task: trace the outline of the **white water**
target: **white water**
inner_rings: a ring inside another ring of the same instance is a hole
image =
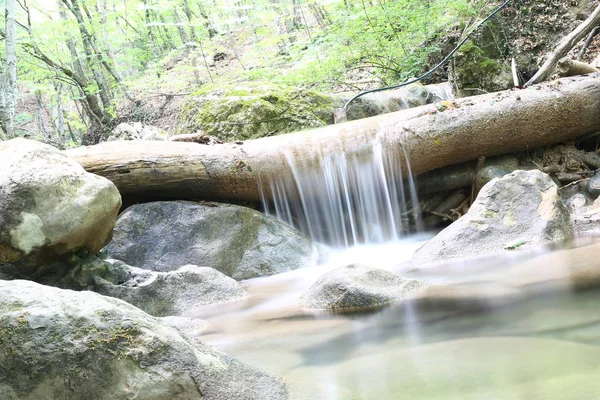
[[[409,178],[405,182],[402,178],[403,172],[403,165],[398,154],[398,149],[385,150],[378,136],[371,144],[371,153],[367,155],[355,156],[342,152],[324,155],[318,166],[294,158],[291,153],[285,154],[291,173],[268,178],[270,190],[273,195],[273,205],[263,199],[265,212],[274,214],[279,220],[304,232],[315,242],[345,248],[362,244],[379,244],[397,240],[405,235],[410,229],[420,230],[420,213],[415,186],[408,162],[406,167]]]

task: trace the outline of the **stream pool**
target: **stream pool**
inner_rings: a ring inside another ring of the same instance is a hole
[[[365,247],[338,253],[331,251],[318,266],[284,274],[243,282],[251,297],[246,301],[193,311],[193,316],[207,320],[211,325],[200,339],[243,361],[284,378],[290,387],[291,399],[324,400],[470,399],[583,400],[600,399],[600,289],[574,290],[582,278],[573,276],[569,266],[585,264],[587,270],[600,270],[600,240],[586,239],[562,249],[509,253],[505,256],[437,268],[411,270],[406,266],[411,254],[427,237],[423,236],[386,245]],[[447,295],[401,302],[377,312],[344,315],[302,310],[297,305],[298,299],[324,271],[355,261],[387,269],[397,273],[453,288],[460,287]],[[596,276],[586,276],[592,283]]]

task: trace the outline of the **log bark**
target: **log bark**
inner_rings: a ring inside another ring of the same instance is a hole
[[[538,85],[524,90],[512,90],[461,99],[451,104],[438,103],[312,130],[258,139],[239,144],[230,143],[211,145],[177,142],[110,142],[65,151],[88,171],[106,177],[115,183],[124,197],[133,196],[140,198],[184,198],[214,200],[260,200],[259,184],[266,185],[269,176],[289,172],[287,157],[303,159],[303,162],[317,167],[324,154],[343,151],[352,156],[370,155],[373,141],[378,137],[384,148],[396,153],[405,165],[404,153],[408,157],[413,173],[420,173],[469,160],[525,150],[569,140],[578,136],[600,131],[600,73],[582,77],[572,77]]]

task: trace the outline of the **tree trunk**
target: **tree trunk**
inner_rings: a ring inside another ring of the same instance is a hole
[[[5,44],[6,66],[6,83],[4,88],[5,92],[5,116],[4,126],[8,137],[11,138],[15,136],[15,115],[17,88],[16,48],[15,27],[15,0],[6,0],[5,7]]]
[[[259,181],[267,188],[268,176],[289,172],[286,155],[303,160],[303,164],[318,166],[323,155],[343,151],[349,157],[368,157],[371,153],[372,143],[378,136],[384,149],[396,153],[405,165],[405,155],[409,159],[413,173],[421,173],[445,166],[478,158],[525,150],[568,140],[584,134],[600,131],[600,73],[590,76],[566,78],[525,90],[512,90],[461,99],[447,105],[445,110],[440,110],[441,104],[429,105],[307,131],[247,141],[240,145],[230,143],[210,146],[193,143],[171,142],[112,142],[65,151],[88,171],[104,176],[114,182],[124,196],[133,196],[141,200],[151,198],[188,198],[222,200],[249,200],[256,201],[260,199]]]

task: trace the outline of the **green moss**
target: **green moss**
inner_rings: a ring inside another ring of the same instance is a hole
[[[504,66],[496,60],[489,57],[483,49],[471,42],[466,42],[455,56],[454,67],[454,72],[455,78],[463,95],[480,94],[483,92],[488,92],[505,89],[511,86],[510,73],[509,68]]]
[[[176,134],[192,133],[200,130],[226,141],[231,141],[256,138],[322,126],[332,123],[333,111],[336,105],[335,98],[310,90],[301,89],[290,86],[254,82],[241,85],[217,88],[206,87],[193,94],[183,106],[176,128]]]

